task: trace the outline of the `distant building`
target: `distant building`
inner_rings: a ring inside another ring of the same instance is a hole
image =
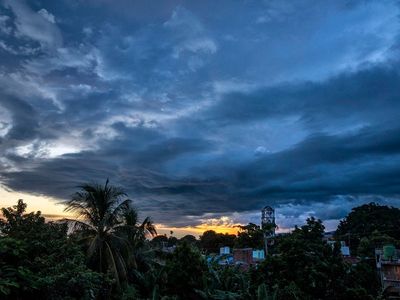
[[[253,266],[258,264],[265,260],[265,253],[263,249],[259,250],[251,248],[243,248],[239,249],[233,249],[233,261],[235,265],[240,265],[243,269],[247,270],[249,267],[253,265]]]
[[[243,248],[241,249],[233,249],[233,253],[234,263],[238,265],[241,265],[244,269],[248,269],[253,263],[253,249],[251,248]]]
[[[384,299],[400,299],[400,251],[396,249],[393,245],[386,245],[381,249],[376,249],[375,252],[376,265],[381,282],[383,292],[386,298]]]
[[[350,248],[347,246],[341,246],[341,247],[340,249],[343,256],[350,256]]]
[[[246,248],[232,249],[226,246],[224,247],[220,247],[220,253],[217,255],[209,255],[207,258],[207,262],[210,263],[215,262],[221,265],[229,266],[230,265],[238,265],[242,267],[242,268],[246,270],[252,265],[256,265],[264,260],[265,260],[265,254],[263,249],[260,250],[251,248]]]
[[[230,254],[230,247],[224,246],[226,247],[221,247],[220,250],[220,255],[229,254]]]
[[[264,250],[253,250],[253,261],[263,261],[265,258],[265,254]]]

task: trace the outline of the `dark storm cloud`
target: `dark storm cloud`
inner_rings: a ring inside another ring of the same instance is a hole
[[[251,122],[273,118],[281,118],[287,116],[298,116],[302,122],[320,129],[335,123],[342,122],[336,126],[351,125],[357,125],[358,121],[381,122],[383,118],[387,121],[396,121],[400,114],[399,88],[400,82],[399,65],[395,61],[387,66],[368,66],[362,71],[341,74],[323,82],[318,83],[310,82],[294,84],[290,83],[246,93],[235,92],[225,95],[221,101],[207,112],[206,117],[210,120],[215,120],[224,124],[243,122]]]
[[[395,203],[399,198],[400,158],[400,76],[397,55],[399,29],[398,6],[392,1],[295,2],[269,1],[265,4],[254,2],[206,2],[166,1],[156,7],[144,1],[102,2],[6,1],[0,11],[0,89],[0,183],[10,189],[67,199],[81,182],[110,180],[124,187],[142,211],[161,223],[178,226],[195,225],[205,218],[240,213],[247,216],[267,203],[278,207],[286,216],[285,226],[309,213],[328,219],[340,219],[352,206],[371,200]]]
[[[204,150],[209,142],[191,139],[170,139],[162,141],[144,148],[134,146],[129,141],[142,135],[148,137],[160,137],[144,129],[142,133],[137,128],[125,135],[123,140],[102,145],[102,150],[95,152],[82,152],[78,154],[67,154],[59,158],[42,161],[32,170],[3,173],[3,183],[15,190],[23,190],[39,194],[45,193],[52,196],[63,199],[68,199],[77,186],[83,182],[102,181],[106,178],[111,178],[115,184],[122,185],[137,203],[137,206],[144,209],[159,220],[167,222],[171,215],[165,215],[166,211],[183,217],[187,214],[198,215],[202,214],[195,203],[187,201],[189,197],[194,201],[205,199],[207,194],[212,196],[212,189],[217,183],[206,180],[174,177],[173,174],[167,174],[157,170],[162,169],[163,163],[176,156],[189,153],[193,155]],[[158,208],[165,212],[159,215]],[[22,163],[29,164],[26,160]],[[178,207],[180,212],[176,213]],[[52,174],[50,179],[48,174]],[[150,201],[151,205],[147,205]]]
[[[12,129],[8,132],[4,138],[6,140],[26,140],[32,139],[35,135],[36,137],[39,126],[38,122],[39,123],[36,112],[32,106],[14,97],[6,95],[0,95],[0,104],[2,108],[9,111],[12,119]]]
[[[188,215],[200,215],[205,211],[220,213],[228,211],[247,211],[259,206],[267,201],[276,205],[287,203],[309,204],[313,202],[327,201],[339,195],[368,195],[373,194],[392,197],[400,194],[398,174],[400,170],[400,153],[399,128],[384,131],[367,128],[356,134],[341,136],[331,136],[321,135],[311,137],[291,149],[259,158],[245,165],[225,166],[230,169],[225,173],[221,173],[221,168],[211,162],[206,169],[193,172],[192,178],[178,178],[170,174],[152,171],[147,168],[158,169],[169,159],[168,148],[177,141],[166,141],[164,145],[160,144],[161,156],[157,156],[159,149],[150,147],[142,151],[120,148],[104,149],[95,153],[83,153],[71,155],[45,162],[33,171],[8,173],[5,181],[12,189],[27,190],[40,193],[44,190],[52,196],[66,198],[79,183],[92,180],[101,180],[106,177],[115,178],[146,210],[163,222],[174,224],[180,221],[172,221],[164,213],[169,211],[180,217]],[[187,140],[188,147],[177,147],[176,155],[181,155],[181,148],[196,155],[192,140]],[[154,157],[155,162],[143,159],[143,152],[150,158]],[[145,205],[148,200],[157,205]],[[160,206],[164,214],[158,215]],[[113,151],[117,156],[110,155],[109,151]],[[196,151],[205,151],[201,147]],[[50,181],[47,174],[52,174]],[[70,182],[69,187],[64,182]]]
[[[258,159],[241,171],[238,178],[241,182],[244,177],[250,183],[258,182],[256,190],[250,190],[254,197],[260,197],[281,199],[318,200],[336,195],[357,194],[368,194],[395,195],[400,193],[398,186],[399,180],[391,177],[399,171],[400,145],[399,136],[400,128],[387,130],[367,128],[356,133],[342,136],[331,136],[323,135],[313,136],[287,150]]]

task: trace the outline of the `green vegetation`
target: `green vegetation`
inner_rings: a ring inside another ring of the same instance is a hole
[[[398,244],[400,210],[375,204],[364,205],[355,209],[340,223],[337,233],[338,240],[349,236],[353,249],[362,259],[356,266],[346,263],[340,253],[339,243],[332,247],[323,241],[324,225],[320,220],[309,218],[306,223],[289,234],[276,236],[266,259],[256,267],[244,268],[233,265],[219,265],[212,254],[218,252],[220,246],[263,248],[262,230],[254,223],[239,227],[238,236],[207,231],[198,239],[190,234],[180,239],[172,236],[156,236],[156,231],[150,217],[139,223],[137,212],[122,190],[107,183],[103,185],[93,184],[83,185],[67,204],[66,210],[75,213],[79,219],[46,223],[40,212],[26,213],[26,205],[21,199],[14,207],[2,209],[3,218],[0,224],[0,299],[150,299],[154,300],[183,299],[255,299],[259,300],[296,299],[377,299],[381,292],[372,257],[374,248],[388,242]]]
[[[85,263],[85,257],[74,237],[67,237],[67,224],[46,223],[40,212],[25,214],[26,204],[21,199],[14,208],[2,209],[4,220],[1,225],[2,236],[0,240],[0,293],[2,297],[10,299],[40,299],[44,297],[48,299],[90,299],[94,295],[110,289],[111,283],[106,274],[100,274],[89,269]]]
[[[262,249],[264,248],[264,244],[263,239],[264,231],[257,225],[252,223],[248,223],[250,224],[243,226],[239,226],[239,230],[237,238],[235,242],[235,247],[240,248],[250,247],[256,249]]]
[[[354,268],[343,261],[338,244],[333,248],[322,240],[324,229],[322,222],[313,218],[308,218],[306,224],[300,228],[296,227],[294,231],[290,234],[277,238],[274,249],[275,255],[270,255],[253,274],[253,280],[256,285],[266,283],[272,292],[277,293],[277,299],[372,299],[377,294],[377,290],[370,296],[365,288],[377,281],[376,275],[373,276],[371,281],[364,286],[360,280],[362,278],[369,275],[362,270]]]
[[[229,234],[216,233],[216,232],[212,230],[209,230],[204,232],[202,236],[200,236],[200,247],[206,251],[208,253],[217,253],[219,252],[219,248],[223,246],[233,247],[235,243],[236,237],[235,235]]]
[[[394,208],[395,207],[382,206],[375,203],[370,203],[357,207],[353,208],[347,217],[341,221],[337,229],[336,234],[336,239],[346,240],[350,245],[350,250],[354,253],[359,252],[359,256],[373,256],[373,249],[376,247],[382,247],[383,244],[388,243],[392,243],[399,247],[400,235],[400,209]]]

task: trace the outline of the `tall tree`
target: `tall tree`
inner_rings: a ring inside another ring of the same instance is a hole
[[[243,248],[250,247],[256,249],[263,249],[264,245],[263,244],[263,239],[264,233],[262,229],[257,225],[252,223],[247,224],[249,225],[242,226],[238,226],[239,230],[237,238],[235,243],[235,247],[239,248]]]
[[[125,232],[127,237],[128,237],[131,244],[136,248],[142,246],[147,236],[156,237],[157,233],[155,226],[150,217],[146,217],[142,222],[139,221],[138,214],[137,210],[131,205],[128,209],[124,211],[123,215],[124,221],[124,225],[117,227],[121,232]]]
[[[67,204],[65,211],[75,213],[78,220],[70,220],[87,247],[87,256],[90,264],[95,270],[105,273],[111,271],[119,287],[121,282],[126,280],[127,276],[127,264],[131,261],[132,245],[129,241],[130,235],[125,233],[134,232],[127,229],[135,229],[137,217],[132,207],[132,201],[126,198],[126,193],[120,188],[109,184],[109,179],[104,185],[96,184],[85,184],[80,186],[81,190],[77,192]]]
[[[127,268],[132,267],[138,271],[148,271],[153,263],[153,249],[150,248],[146,238],[156,236],[157,232],[155,226],[150,217],[146,217],[143,222],[139,222],[137,210],[131,206],[124,214],[124,222],[125,223],[115,228],[116,233],[123,239],[127,239],[131,252],[126,255],[127,261]]]

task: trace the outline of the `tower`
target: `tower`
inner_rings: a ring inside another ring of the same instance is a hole
[[[276,226],[275,221],[275,212],[273,208],[269,206],[266,206],[262,209],[261,214],[261,227],[263,231],[264,237],[264,241],[265,253],[267,256],[268,250],[268,244],[269,240],[275,236],[275,230]]]

